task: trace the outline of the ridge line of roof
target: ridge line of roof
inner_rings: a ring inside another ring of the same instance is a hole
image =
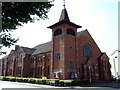
[[[33,47],[33,49],[38,46],[41,46],[48,43],[52,42],[53,41],[48,41],[48,42],[40,44],[37,45]]]

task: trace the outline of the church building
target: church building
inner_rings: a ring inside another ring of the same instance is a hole
[[[15,76],[28,77],[41,78],[44,76],[51,79],[63,79],[61,80],[70,79],[88,79],[91,77],[92,80],[111,80],[111,66],[109,62],[109,59],[105,52],[101,52],[101,51],[90,34],[88,30],[85,30],[78,32],[77,31],[78,28],[82,28],[82,26],[76,24],[70,21],[66,8],[64,6],[64,9],[62,10],[60,18],[58,22],[48,27],[52,32],[52,40],[49,42],[42,44],[36,46],[32,48],[24,47],[17,45],[15,46],[15,50],[12,50],[8,56],[7,55],[7,60],[2,63],[4,59],[4,58],[0,60],[0,71],[6,71],[4,76]],[[0,76],[4,73],[0,72]],[[7,67],[3,68],[3,65]]]

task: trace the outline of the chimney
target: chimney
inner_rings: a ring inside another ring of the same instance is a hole
[[[16,51],[19,47],[19,45],[15,45],[15,49]]]

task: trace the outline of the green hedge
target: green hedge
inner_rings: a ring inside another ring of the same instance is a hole
[[[12,77],[14,78],[9,78],[9,81],[16,82],[16,78]]]
[[[3,81],[4,80],[5,81],[9,81],[10,79],[10,77],[4,77]]]
[[[28,83],[35,83],[37,81],[34,79],[28,79]]]
[[[3,76],[0,76],[0,80],[3,80]]]
[[[22,81],[26,83],[28,82],[29,78],[22,78]]]
[[[25,81],[21,78],[18,78],[17,76],[16,81],[17,82],[23,82]]]
[[[41,84],[48,85],[61,86],[78,86],[84,84],[89,84],[89,80],[87,79],[73,80],[66,80],[52,79],[43,79],[33,78],[29,78],[15,77],[9,77],[5,76],[7,77],[0,76],[0,80],[8,81],[17,82],[21,82],[30,83]],[[54,81],[56,83],[50,83],[50,81]],[[66,83],[66,81],[71,81],[71,83]]]
[[[77,86],[85,84],[89,84],[91,82],[87,79],[82,79],[80,80],[73,80],[72,83],[73,86]]]

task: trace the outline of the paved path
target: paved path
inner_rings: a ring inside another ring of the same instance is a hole
[[[59,90],[57,89],[61,90],[65,89],[69,90],[67,89],[72,90],[74,89],[79,90],[97,90],[95,89],[102,90],[113,90],[114,89],[115,90],[119,88],[109,87],[98,86],[98,87],[92,84],[90,87],[90,85],[86,85],[85,87],[85,85],[81,86],[72,86],[68,87],[70,86],[63,87],[59,87],[47,85],[33,84],[29,83],[15,82],[4,81],[0,81],[0,89],[5,90],[16,90],[17,87],[17,90],[28,90],[29,89],[30,90],[31,87],[31,90],[33,90],[33,88],[36,90],[43,90],[41,89],[47,90],[48,87],[49,89],[50,90]]]
[[[84,87],[107,87],[115,89],[120,89],[120,81],[119,83],[117,82],[110,82],[108,83],[94,83],[87,85],[81,85]]]

